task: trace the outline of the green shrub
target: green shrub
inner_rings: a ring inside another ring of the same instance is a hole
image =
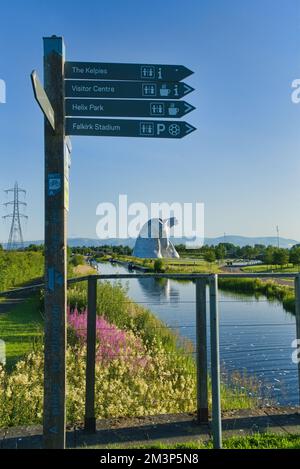
[[[165,271],[164,264],[164,263],[162,259],[156,259],[154,262],[154,268],[153,266],[154,272],[160,273],[158,272],[163,272]]]

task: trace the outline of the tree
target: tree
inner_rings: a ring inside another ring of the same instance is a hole
[[[274,256],[274,252],[275,248],[271,246],[268,246],[265,250],[265,251],[262,257],[262,261],[266,264],[270,265],[273,264]]]
[[[207,250],[204,255],[204,260],[211,263],[215,261],[216,259],[215,251],[211,248]]]
[[[225,258],[226,254],[226,249],[224,245],[223,244],[219,244],[215,249],[215,254],[217,259],[222,260]]]
[[[288,264],[289,260],[289,254],[288,250],[281,248],[277,248],[274,250],[273,259],[273,263],[277,265],[282,266]]]
[[[289,261],[294,265],[300,265],[300,247],[294,247],[296,248],[292,248],[290,252]]]
[[[79,265],[85,264],[84,263],[84,256],[80,254],[74,254],[70,259],[70,263],[75,267]]]

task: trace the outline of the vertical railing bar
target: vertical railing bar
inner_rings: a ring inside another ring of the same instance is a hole
[[[196,282],[196,355],[197,377],[197,421],[199,424],[208,423],[208,390],[207,367],[207,332],[206,323],[207,325],[206,316],[206,280],[204,279],[198,280]]]
[[[87,433],[96,433],[95,403],[95,371],[96,349],[96,316],[97,294],[97,279],[92,276],[88,278],[88,298],[87,321],[87,343],[86,366],[86,379],[85,402],[85,424],[84,428]]]
[[[218,303],[218,278],[217,274],[210,275],[210,310],[211,354],[211,372],[212,394],[212,422],[213,444],[214,448],[218,449],[222,448],[222,431],[221,408],[220,378],[219,340],[219,326]]]

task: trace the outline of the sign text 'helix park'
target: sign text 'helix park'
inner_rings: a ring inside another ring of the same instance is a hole
[[[182,138],[196,129],[185,121],[171,122],[172,119],[179,119],[196,108],[185,101],[178,100],[193,91],[192,87],[180,81],[194,73],[182,65],[159,65],[76,62],[65,62],[65,116],[66,135],[112,136],[123,137]],[[141,120],[124,118],[132,118],[137,117],[144,118]],[[113,118],[121,117],[122,119],[104,119],[108,117]],[[157,120],[158,118],[171,119],[170,120]]]

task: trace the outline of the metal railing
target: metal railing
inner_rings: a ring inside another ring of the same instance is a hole
[[[153,278],[157,279],[161,278],[179,280],[195,281],[196,354],[197,386],[197,423],[202,424],[208,424],[208,367],[207,352],[208,348],[207,325],[207,284],[209,288],[210,341],[210,365],[212,408],[212,418],[211,422],[214,448],[222,448],[221,390],[220,379],[220,360],[219,319],[218,278],[293,278],[295,287],[296,338],[300,344],[300,274],[288,273],[257,273],[187,274],[147,273],[131,273],[127,274],[103,274],[91,275],[68,279],[68,286],[80,282],[87,281],[88,285],[87,292],[87,342],[86,365],[85,410],[84,428],[86,432],[96,432],[95,395],[96,340],[97,298],[97,280],[112,280]],[[0,292],[0,297],[12,293],[27,291],[35,291],[44,288],[44,283],[36,285]],[[300,402],[300,361],[298,367],[298,389]]]

